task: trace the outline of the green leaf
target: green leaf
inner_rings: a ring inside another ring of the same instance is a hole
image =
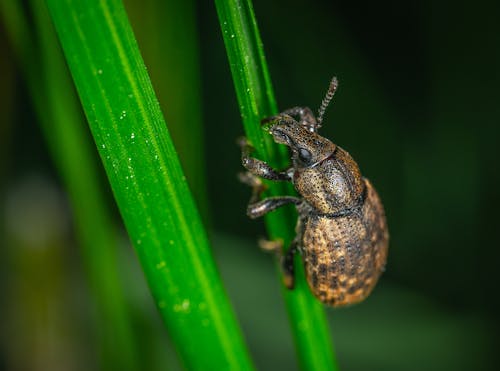
[[[125,12],[120,1],[47,0],[48,5],[99,152],[128,232],[139,258],[156,303],[186,368],[191,370],[222,369],[240,370],[253,369],[233,313],[212,260],[206,235],[187,185]]]
[[[246,136],[256,148],[255,155],[276,167],[284,168],[288,163],[288,152],[285,147],[275,145],[267,134],[260,128],[260,120],[277,113],[276,105],[262,45],[250,0],[216,0],[215,2],[224,39]],[[300,365],[303,370],[332,370],[336,368],[327,322],[322,304],[313,297],[306,283],[302,265],[296,258],[296,287],[292,290],[283,289],[291,326],[293,332]],[[273,239],[282,239],[287,247],[293,238],[296,215],[289,210],[282,209],[266,215],[265,220],[269,235]],[[270,195],[292,194],[291,186],[280,183],[270,184]]]

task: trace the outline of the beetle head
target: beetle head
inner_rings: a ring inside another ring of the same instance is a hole
[[[287,145],[291,148],[293,164],[295,168],[307,168],[315,166],[330,156],[335,151],[336,145],[329,140],[309,130],[303,125],[295,121],[290,121],[280,121],[276,124],[269,127],[268,130],[273,137],[275,142]]]

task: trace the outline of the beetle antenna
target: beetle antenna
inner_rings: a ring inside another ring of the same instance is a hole
[[[334,76],[331,81],[327,92],[324,98],[318,111],[317,123],[319,127],[323,121],[323,117],[326,110],[336,91],[338,86],[338,81],[336,77]]]

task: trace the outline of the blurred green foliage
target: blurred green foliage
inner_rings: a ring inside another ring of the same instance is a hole
[[[390,254],[386,273],[368,301],[352,308],[329,310],[337,356],[342,370],[485,370],[497,368],[497,263],[500,258],[495,238],[500,204],[497,153],[500,124],[499,85],[500,40],[499,3],[489,0],[473,2],[341,2],[285,0],[273,1],[253,1],[280,110],[300,104],[316,109],[332,74],[338,76],[341,85],[326,116],[322,133],[353,154],[364,174],[372,180],[384,200],[391,234]],[[47,252],[51,264],[36,261],[41,271],[34,277],[18,273],[30,264],[22,258],[33,251],[13,242],[13,234],[32,236],[41,224],[30,216],[46,216],[47,205],[30,202],[12,205],[13,200],[32,200],[32,188],[62,194],[61,186],[38,129],[32,105],[3,27],[0,33],[0,45],[2,49],[0,95],[0,200],[2,207],[0,271],[2,306],[0,365],[12,370],[18,349],[25,350],[36,329],[16,326],[27,318],[36,319],[33,313],[19,310],[26,300],[64,299],[64,311],[54,307],[61,316],[55,335],[63,333],[65,347],[46,335],[47,318],[40,318],[37,328],[44,343],[50,342],[66,369],[91,369],[96,356],[88,345],[94,342],[87,330],[92,304],[68,230],[57,226],[60,258],[59,263]],[[244,214],[250,191],[237,182],[235,174],[241,169],[238,149],[233,140],[243,133],[228,65],[213,4],[199,1],[196,6],[203,108],[193,113],[203,118],[205,162],[211,210],[209,214],[217,261],[259,370],[295,369],[293,348],[271,258],[258,251],[255,240],[264,233],[262,222],[249,221]],[[120,262],[135,324],[152,369],[167,364],[169,369],[178,369],[173,353],[165,354],[166,340],[128,243],[122,242]],[[138,40],[150,70],[161,70],[164,61],[148,57],[146,43],[154,37],[143,36]],[[33,279],[48,275],[54,278],[38,284],[51,285],[33,297]],[[66,211],[49,217],[64,227],[72,219]],[[31,297],[13,299],[11,292],[21,285]],[[9,210],[22,210],[19,228]],[[78,318],[76,329],[65,327],[68,318]],[[131,20],[137,19],[137,7],[128,6]],[[54,279],[64,280],[64,286],[51,286]]]

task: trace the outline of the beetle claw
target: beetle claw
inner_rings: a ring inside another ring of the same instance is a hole
[[[260,121],[260,123],[262,126],[274,121],[276,121],[277,116],[272,116],[264,118]]]
[[[251,146],[247,138],[243,136],[239,137],[238,137],[236,141],[237,145],[242,148],[245,147],[251,147]]]
[[[238,178],[242,183],[247,185],[262,192],[263,191],[268,187],[263,183],[261,179],[253,174],[247,171],[248,172],[242,172],[238,173]]]
[[[276,253],[279,255],[281,255],[283,247],[283,240],[281,239],[273,240],[269,240],[262,238],[258,239],[258,244],[261,249],[267,252],[271,252]]]
[[[291,274],[287,272],[283,272],[283,283],[286,288],[290,290],[292,290],[294,287],[294,276]]]

